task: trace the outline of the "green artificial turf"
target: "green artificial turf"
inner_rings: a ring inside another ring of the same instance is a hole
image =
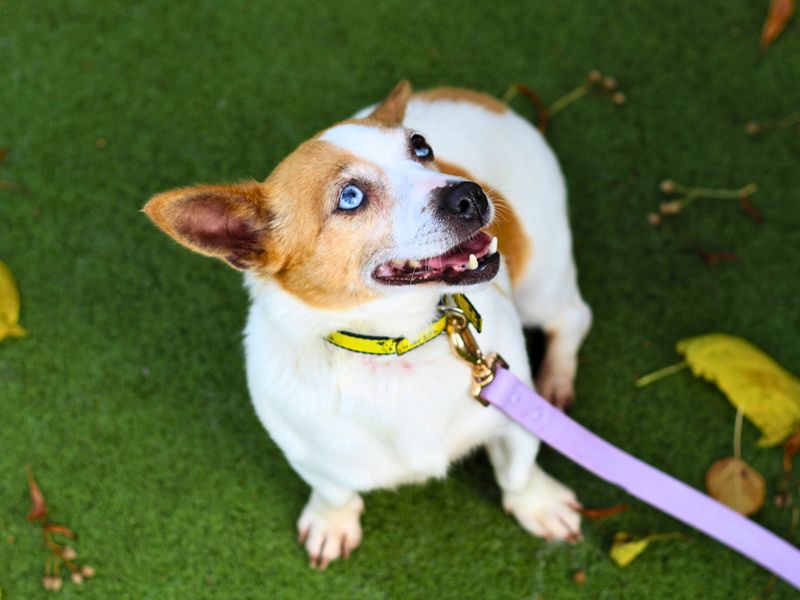
[[[800,31],[796,18],[761,61],[756,48],[767,0],[577,2],[346,2],[40,2],[1,0],[0,5],[0,146],[11,150],[0,166],[0,179],[20,183],[17,191],[0,190],[0,256],[18,277],[28,338],[0,342],[0,588],[4,600],[40,598],[44,555],[37,529],[23,519],[29,507],[24,465],[32,465],[55,519],[78,530],[78,551],[99,573],[81,589],[67,584],[60,596],[113,599],[264,598],[631,598],[753,598],[770,577],[755,565],[545,450],[544,466],[575,488],[588,507],[632,503],[625,514],[584,524],[585,541],[575,547],[530,538],[504,512],[483,452],[455,467],[448,480],[366,495],[365,543],[350,560],[323,573],[311,571],[293,526],[308,492],[257,421],[246,393],[240,335],[248,303],[238,273],[178,247],[137,212],[151,193],[186,184],[264,177],[279,160],[311,134],[381,96],[404,76],[420,88],[444,84],[472,87],[501,96],[511,82],[525,82],[550,103],[577,85],[592,67],[616,76],[628,100],[622,108],[595,98],[581,100],[551,120],[548,137],[560,157],[569,187],[575,248],[583,294],[594,309],[595,324],[582,352],[574,417],[607,439],[698,488],[711,461],[730,454],[735,410],[716,389],[684,372],[640,391],[631,385],[635,376],[677,361],[673,346],[680,338],[720,329],[750,339],[788,368],[800,373],[800,134],[791,127],[748,138],[742,126],[753,118],[777,118],[799,109]],[[660,228],[649,226],[645,217],[661,200],[657,182],[666,177],[695,185],[738,187],[755,180],[765,222],[758,226],[732,201],[701,201]],[[757,448],[755,428],[745,425],[744,455],[768,480],[768,502],[755,519],[781,535],[788,531],[790,512],[772,503],[781,474],[781,450]],[[681,533],[683,538],[658,543],[623,570],[606,555],[615,531]],[[740,262],[709,265],[697,257],[694,246],[735,253]],[[771,598],[799,596],[779,581]],[[531,106],[518,97],[513,105],[532,118]],[[587,576],[582,587],[572,580],[579,569]]]

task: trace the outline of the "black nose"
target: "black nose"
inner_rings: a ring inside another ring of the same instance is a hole
[[[441,203],[441,211],[448,216],[467,221],[478,221],[482,224],[488,220],[489,202],[481,187],[475,183],[469,181],[465,181],[456,184],[447,190],[443,196]]]

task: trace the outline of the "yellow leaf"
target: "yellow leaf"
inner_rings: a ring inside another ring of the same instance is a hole
[[[741,459],[732,457],[719,460],[712,464],[706,475],[706,487],[710,495],[724,504],[744,515],[750,515],[758,511],[763,506],[765,495],[765,482],[761,474]]]
[[[627,532],[620,532],[614,535],[614,542],[609,552],[611,559],[620,567],[625,567],[635,560],[652,542],[659,540],[675,538],[680,534],[672,533],[652,534],[640,539],[632,540]]]
[[[734,405],[761,430],[763,436],[759,441],[760,445],[771,446],[779,444],[800,426],[800,381],[759,349],[741,338],[721,333],[714,333],[678,341],[676,350],[684,355],[694,374],[716,383]]]
[[[0,342],[7,337],[21,337],[25,336],[27,332],[18,324],[20,308],[20,300],[15,281],[11,272],[7,266],[0,260]]]
[[[623,567],[627,566],[641,554],[646,549],[650,542],[649,538],[625,542],[615,542],[612,546],[609,553],[611,558],[618,566]]]

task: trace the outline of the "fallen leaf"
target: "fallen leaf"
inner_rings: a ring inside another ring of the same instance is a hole
[[[42,519],[47,515],[48,511],[44,497],[34,478],[31,468],[28,465],[27,470],[29,488],[32,504],[32,508],[30,512],[25,518],[29,521],[34,521]]]
[[[18,324],[20,308],[20,298],[16,283],[10,270],[1,260],[0,262],[0,342],[7,337],[21,337],[25,336],[27,332]]]
[[[755,207],[751,201],[748,196],[744,196],[738,199],[741,207],[753,221],[759,224],[764,223],[764,217],[762,213]]]
[[[632,562],[647,548],[650,542],[649,538],[622,542],[614,542],[609,553],[613,561],[620,567],[628,566]]]
[[[740,259],[738,255],[729,252],[708,250],[699,246],[695,246],[695,252],[703,261],[710,265],[716,264],[720,262],[725,262],[729,263],[738,262]]]
[[[595,520],[610,517],[626,511],[630,509],[630,504],[621,504],[606,508],[582,508],[578,510],[584,517]]]
[[[759,45],[762,52],[766,50],[781,33],[792,16],[795,10],[795,0],[771,0],[767,16],[763,26]]]
[[[50,533],[63,535],[71,539],[76,539],[76,533],[68,527],[61,525],[52,523],[48,523],[44,526],[44,530]]]
[[[677,343],[677,351],[684,355],[693,373],[717,384],[734,406],[742,410],[744,415],[760,429],[763,435],[759,441],[759,445],[770,446],[780,444],[800,426],[800,381],[759,349],[743,339],[723,333],[714,333],[682,340]]]
[[[790,473],[793,468],[793,460],[795,455],[800,454],[800,428],[786,440],[783,445],[784,449],[783,465],[785,473]]]
[[[4,148],[0,148],[0,163],[2,163],[7,157],[9,152],[9,148],[5,147]]]
[[[763,476],[741,459],[731,457],[719,460],[712,464],[706,474],[705,484],[710,495],[734,510],[744,515],[751,515],[758,511],[763,505],[765,496],[765,482]]]
[[[613,544],[609,552],[611,559],[620,567],[625,567],[635,560],[638,556],[642,554],[651,543],[655,541],[679,537],[680,534],[672,533],[652,534],[643,538],[633,540],[627,532],[620,532],[615,535]]]

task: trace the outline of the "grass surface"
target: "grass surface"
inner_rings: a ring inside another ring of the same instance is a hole
[[[4,600],[39,598],[44,553],[36,529],[23,520],[28,508],[24,464],[32,464],[55,518],[80,532],[79,550],[99,575],[82,589],[66,586],[63,598],[607,598],[752,598],[766,585],[769,575],[743,558],[638,502],[627,514],[585,524],[586,541],[575,547],[548,544],[526,535],[502,510],[485,454],[456,466],[447,481],[367,495],[364,544],[350,561],[313,573],[295,539],[294,523],[308,492],[257,422],[246,393],[240,337],[247,301],[237,273],[178,248],[137,212],[151,193],[185,184],[264,177],[278,160],[309,135],[383,95],[399,78],[409,77],[418,88],[450,83],[502,94],[510,82],[524,81],[550,101],[576,86],[591,67],[616,76],[629,99],[625,107],[587,98],[555,117],[548,136],[561,159],[570,189],[572,218],[582,290],[595,311],[595,326],[584,348],[574,417],[612,442],[699,488],[711,461],[730,454],[734,411],[719,392],[685,372],[638,392],[631,383],[637,375],[676,361],[673,345],[679,338],[720,329],[749,338],[794,372],[800,371],[800,201],[800,135],[787,128],[753,140],[742,132],[752,118],[778,117],[799,109],[800,33],[796,19],[761,62],[756,47],[766,1],[478,2],[229,2],[0,2],[0,147],[11,148],[0,175],[25,186],[18,192],[0,191],[0,256],[18,276],[29,338],[0,343],[0,586]],[[644,216],[659,205],[658,183],[664,177],[698,185],[737,187],[755,180],[766,223],[757,226],[731,201],[702,201],[662,228],[649,227]],[[591,507],[631,501],[629,497],[547,450],[541,460]],[[614,531],[683,533],[685,539],[658,543],[623,571],[606,557]],[[780,477],[780,450],[756,448],[757,432],[747,425],[743,455],[767,477],[770,498]],[[788,530],[789,513],[768,503],[756,519],[781,535]],[[696,257],[692,245],[738,253],[741,262],[711,266]],[[786,585],[778,582],[771,598],[799,597]],[[576,569],[587,573],[582,588],[571,580]],[[534,116],[520,98],[514,106]]]

